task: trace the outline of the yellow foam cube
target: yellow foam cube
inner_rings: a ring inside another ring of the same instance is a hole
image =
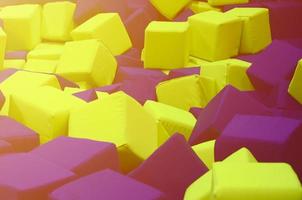
[[[158,147],[157,128],[156,123],[150,114],[145,111],[141,105],[131,97],[122,92],[118,92],[100,100],[96,100],[88,104],[80,109],[74,110],[71,112],[69,124],[69,136],[79,138],[86,138],[99,141],[105,141],[115,143],[118,148],[127,147],[134,154],[140,158],[145,159]]]
[[[220,12],[214,11],[208,11],[206,12],[200,13],[189,17],[189,21],[191,30],[191,49],[190,54],[193,56],[210,61],[215,61],[229,58],[237,55],[239,51],[241,34],[242,30],[242,23],[240,19]]]
[[[234,4],[244,4],[249,2],[249,0],[208,0],[208,2],[210,5],[217,6],[229,5]]]
[[[175,0],[171,1],[167,0],[150,0],[151,3],[162,15],[171,20],[175,18],[178,13],[182,10],[189,4],[191,0]]]
[[[67,94],[60,90],[59,89],[47,86],[34,89],[15,93],[11,95],[10,100],[9,116],[21,123],[32,129],[40,135],[40,141],[43,143],[47,142],[59,136],[68,136],[68,127],[69,113],[71,109],[76,108],[82,106],[86,103],[78,98],[72,95]]]
[[[41,6],[33,4],[23,4],[25,5],[8,6],[3,8],[0,13],[0,17],[3,21],[4,32],[5,31],[7,35],[7,50],[30,50],[34,48],[41,40]]]
[[[215,163],[213,167],[213,188],[212,199],[217,200],[243,200],[241,199],[250,200],[283,200],[287,199],[294,200],[300,200],[302,196],[301,184],[296,174],[289,164],[281,163],[226,163]]]
[[[162,22],[152,21],[147,27],[145,31],[144,56],[144,67],[147,68],[170,69],[179,68],[183,68],[187,64],[189,57],[189,26],[187,22]]]
[[[294,98],[301,104],[302,104],[302,86],[301,82],[302,78],[302,58],[298,63],[298,64],[295,71],[294,75],[290,83],[288,90],[289,94]]]
[[[24,91],[30,91],[35,88],[43,86],[51,86],[55,88],[60,88],[60,85],[55,75],[46,74],[38,73],[23,71],[18,71],[12,75],[4,81],[0,83],[0,89],[3,93],[6,99],[5,103],[1,111],[2,116],[3,115],[7,115],[10,102],[10,96],[14,93],[16,93]]]
[[[71,39],[70,33],[73,29],[74,24],[73,22],[73,18],[76,7],[76,4],[68,1],[64,1],[62,2],[51,2],[47,3],[43,6],[42,15],[42,38],[47,40],[58,41],[66,41],[70,39]]]
[[[212,171],[212,167],[214,163],[213,162],[209,171],[194,182],[187,188],[185,195],[185,200],[212,200],[211,198],[213,191],[212,186],[213,180]],[[241,149],[235,152],[229,156],[224,160],[223,159],[223,163],[252,163],[257,162],[257,161],[247,148],[242,148]],[[215,143],[214,141],[210,141],[203,144],[194,146],[193,149],[202,160],[209,160],[210,157],[211,159],[211,154],[214,154],[214,147]]]
[[[243,22],[243,27],[239,52],[243,54],[252,54],[257,53],[267,47],[272,41],[270,26],[269,19],[269,10],[265,8],[235,8],[228,11],[226,14],[240,18]]]
[[[26,70],[35,72],[48,73],[54,73],[56,70],[56,66],[57,68],[58,61],[49,60],[35,59],[28,59],[24,66],[25,71]]]
[[[41,43],[40,43],[37,45],[36,46],[34,49],[35,50],[43,50],[48,49],[53,50],[62,51],[65,44],[66,43],[61,42],[63,43],[57,42],[43,42]]]
[[[186,139],[190,139],[189,138],[195,125],[196,121],[195,117],[189,112],[180,109],[167,105],[158,102],[147,100],[144,105],[144,109],[153,116],[157,123],[160,123],[164,128],[170,136],[176,133],[179,133],[184,135]]]
[[[65,93],[69,94],[73,94],[79,92],[86,91],[80,88],[69,87],[65,87],[64,90]]]
[[[4,64],[4,59],[5,55],[6,45],[7,36],[6,34],[0,26],[0,69],[3,68]]]
[[[201,73],[200,73],[202,77],[207,77],[212,78],[216,80],[217,87],[219,91],[223,89],[226,85],[231,85],[242,91],[250,91],[254,90],[254,88],[246,72],[251,65],[251,63],[236,59],[226,59],[228,60],[224,60],[203,64],[201,68]]]
[[[208,3],[207,2],[197,1],[192,1],[192,2],[189,7],[192,11],[196,14],[212,10],[216,11],[220,11],[220,9],[212,6]]]
[[[201,108],[205,107],[210,100],[217,94],[216,84],[214,80],[198,76],[199,75],[194,75],[190,76],[186,76],[162,82],[156,86],[156,91],[157,97],[159,102],[179,108],[188,111],[192,107],[201,107]]]
[[[24,59],[6,59],[4,60],[3,69],[15,68],[13,69],[22,69],[24,66],[26,62]]]
[[[62,54],[64,48],[64,44],[58,43],[40,43],[32,50],[27,54],[27,59],[32,59],[55,60],[59,60]]]
[[[74,40],[96,39],[100,39],[111,52],[115,55],[120,55],[122,54],[132,47],[132,44],[126,29],[118,13],[100,13],[93,17],[76,28],[71,32],[71,35]]]
[[[214,154],[215,140],[212,140],[207,142],[201,143],[192,147],[193,150],[203,162],[208,168],[208,169],[212,169],[212,166],[215,160],[214,158]]]
[[[117,65],[117,63],[114,57],[104,45],[101,41],[95,40],[84,40],[80,41],[75,41],[66,43],[60,60],[57,67],[56,73],[57,73],[70,80],[76,82],[82,82],[82,81],[90,83],[93,86],[102,86],[111,84],[115,76]]]

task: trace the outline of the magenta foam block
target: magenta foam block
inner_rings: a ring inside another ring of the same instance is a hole
[[[200,67],[189,67],[191,68],[186,68],[174,69],[170,71],[168,76],[167,79],[168,80],[181,77],[185,76],[196,75],[194,74],[199,75],[200,73]]]
[[[114,84],[106,86],[100,87],[95,89],[95,91],[101,92],[105,92],[110,94],[120,91],[121,85],[121,83],[118,83]]]
[[[263,162],[285,162],[291,164],[302,181],[302,161],[301,157],[302,151],[301,147],[302,143],[302,119],[299,120],[282,117],[264,116],[242,115],[236,115],[224,130],[220,137],[216,140],[215,149],[215,158],[217,161],[221,161],[229,155],[243,147],[245,147],[249,149],[258,161]]]
[[[290,80],[294,73],[297,63],[302,56],[302,50],[290,45],[286,42],[277,40],[274,40],[266,49],[258,54],[254,55],[239,56],[240,60],[241,59],[252,63],[252,66],[248,69],[247,73],[252,82],[256,89],[260,91],[269,92],[281,82],[285,80]]]
[[[1,83],[11,76],[12,75],[18,71],[18,69],[4,69],[6,70],[2,70],[0,73],[0,83]]]
[[[5,59],[26,59],[28,52],[26,51],[8,51],[10,52],[6,52],[5,57]]]
[[[96,92],[94,89],[91,89],[87,90],[75,93],[73,95],[87,102],[91,102],[97,99],[98,99]]]
[[[115,83],[121,83],[119,90],[124,91],[124,92],[136,99],[139,103],[143,104],[148,100],[156,100],[156,85],[162,81],[167,77],[163,72],[159,71],[143,69],[130,67],[119,67],[115,78]]]
[[[90,1],[84,0],[77,0],[76,3],[77,3],[77,7],[75,13],[75,20],[77,24],[83,23],[85,21],[99,13],[110,12],[115,12],[119,13],[119,14],[123,20],[126,19],[130,12],[130,10],[125,1],[115,0],[88,0]]]
[[[237,114],[271,114],[268,108],[254,98],[247,92],[241,92],[233,87],[231,86],[226,86],[220,93],[214,97],[201,113],[198,118],[189,141],[190,144],[193,145],[212,140],[217,138],[231,119]]]
[[[179,134],[175,134],[165,143],[161,146],[146,160],[137,168],[130,173],[129,176],[141,182],[145,183],[154,187],[160,190],[166,194],[168,199],[175,200],[179,199],[183,199],[186,188],[193,182],[198,178],[208,171],[207,167],[204,164],[193,151],[191,147],[188,144],[183,136]]]
[[[163,193],[156,189],[123,175],[108,169],[108,170],[101,171],[79,179],[65,185],[52,192],[49,198],[51,200],[99,200],[103,199],[106,200],[112,200],[125,199],[133,200],[137,199],[142,200],[155,200],[164,199]]]
[[[10,143],[15,152],[25,152],[29,151],[33,149],[39,145],[39,136],[37,133],[23,125],[8,117],[4,116],[0,116],[0,140],[4,140]]]
[[[6,154],[9,153],[13,153],[14,151],[14,150],[11,144],[8,142],[4,140],[0,140],[0,155]]]
[[[191,9],[187,8],[182,11],[182,12],[178,14],[174,20],[174,21],[179,22],[186,22],[188,18],[189,17],[193,15],[194,15],[194,13]]]
[[[198,119],[199,116],[203,110],[202,108],[195,107],[191,107],[193,108],[190,108],[189,112],[192,113],[195,118]]]
[[[75,179],[75,174],[56,165],[43,159],[37,158],[28,154],[9,154],[0,157],[0,199],[7,200],[14,200],[18,199],[27,200],[32,200],[36,199],[43,200],[47,200],[48,194],[53,190],[57,188],[66,183]]]
[[[44,159],[57,165],[67,170],[69,170],[80,176],[82,176],[104,169],[108,168],[119,171],[119,163],[117,150],[115,146],[111,143],[104,142],[100,142],[84,139],[78,139],[67,137],[60,137],[47,143],[37,148],[30,152],[31,155]]]
[[[59,83],[62,90],[64,90],[65,87],[69,87],[78,88],[80,87],[75,83],[71,81],[66,79],[63,77],[59,75],[55,74],[56,77]]]

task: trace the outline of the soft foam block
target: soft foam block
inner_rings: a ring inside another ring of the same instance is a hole
[[[73,28],[73,18],[76,7],[76,4],[71,2],[65,1],[61,2],[53,2],[47,3],[43,6],[42,17],[42,38],[47,40],[58,41],[66,41],[70,39],[71,39],[70,34]]]
[[[302,121],[283,117],[260,116],[246,115],[236,115],[230,122],[217,140],[215,147],[216,160],[222,160],[232,152],[237,150],[243,147],[247,147],[253,154],[257,160],[264,162],[286,162],[292,165],[298,175],[302,180],[302,161],[298,157],[297,152],[300,152],[299,147],[302,143],[302,138],[300,133],[302,128]]]
[[[44,159],[53,163],[67,170],[69,170],[80,176],[82,176],[98,171],[109,168],[118,171],[119,169],[119,164],[117,151],[115,147],[112,143],[100,142],[84,139],[79,139],[67,137],[62,136],[47,143],[42,145],[30,152],[30,155],[38,157]]]
[[[216,163],[213,168],[213,193],[210,199],[221,200],[226,200],[230,199],[235,200],[243,199],[250,200],[281,200],[285,199],[298,200],[302,198],[301,186],[296,174],[288,164],[282,163]]]
[[[0,116],[0,140],[2,140],[6,141],[10,143],[15,152],[26,152],[31,150],[39,145],[39,135],[32,130],[23,125],[8,117],[4,116]]]
[[[68,42],[65,44],[61,58],[57,67],[56,73],[66,78],[75,82],[86,82],[91,84],[94,86],[102,86],[111,84],[114,78],[116,70],[117,64],[115,59],[109,50],[108,50],[103,43],[97,40],[85,40],[79,41]]]
[[[221,6],[235,4],[244,4],[249,2],[249,0],[208,0],[208,3],[213,6]]]
[[[186,22],[159,22],[155,21],[150,23],[147,27],[145,31],[145,37],[144,52],[143,59],[145,68],[171,69],[178,68],[183,68],[187,64],[189,57],[189,24]]]
[[[214,155],[215,140],[211,140],[211,141],[204,142],[193,146],[192,148],[194,151],[198,156],[206,165],[209,168],[207,169],[212,169],[212,166],[215,160]]]
[[[159,190],[123,175],[111,170],[107,169],[108,170],[101,171],[79,179],[69,183],[57,189],[50,194],[49,197],[50,200],[70,200],[76,196],[76,200],[83,200],[116,199],[164,199],[165,195]]]
[[[122,54],[132,47],[132,44],[125,27],[118,13],[100,13],[93,17],[76,28],[71,32],[71,35],[74,40],[97,39],[101,40],[104,44],[114,55],[118,55]],[[109,34],[113,32],[115,34]]]
[[[56,88],[60,88],[60,85],[56,76],[47,74],[36,73],[24,71],[17,71],[12,69],[8,69],[11,71],[6,71],[2,72],[2,75],[6,75],[4,74],[10,75],[4,79],[0,84],[0,88],[6,98],[6,101],[1,111],[2,114],[6,114],[7,115],[9,107],[10,101],[10,95],[14,93],[21,92],[34,89],[43,86],[51,86]]]
[[[208,11],[191,16],[188,20],[190,24],[191,32],[191,48],[190,55],[203,59],[211,61],[215,61],[229,58],[238,54],[240,45],[240,41],[242,29],[242,23],[240,19],[236,17],[227,15],[216,11]]]
[[[129,174],[129,176],[154,187],[159,189],[167,194],[168,199],[183,199],[184,193],[187,187],[195,180],[206,172],[207,168],[197,156],[188,144],[183,136],[179,134],[175,134],[165,143],[161,146],[145,161],[136,169]]]
[[[52,163],[39,158],[37,158],[28,154],[11,154],[9,155],[1,156],[0,161],[0,169],[1,173],[0,184],[0,198],[8,200],[19,199],[27,200],[38,199],[47,199],[48,193],[66,183],[76,178],[75,174],[56,165]]]
[[[201,77],[197,75],[192,75],[190,76],[186,76],[162,82],[156,86],[156,90],[158,101],[187,111],[192,107],[205,107],[210,100],[216,93],[216,82],[212,79]]]
[[[157,123],[160,123],[165,129],[169,135],[173,135],[175,133],[180,133],[184,135],[187,140],[189,138],[194,127],[196,122],[196,120],[193,115],[189,112],[180,109],[167,105],[153,101],[147,101],[144,105],[144,109],[149,113],[156,119]]]
[[[272,41],[270,26],[269,19],[269,10],[265,8],[235,8],[227,12],[227,14],[232,16],[239,17],[243,22],[243,27],[239,52],[242,54],[249,54],[249,53],[253,54],[258,52],[262,50],[268,46]]]
[[[23,5],[9,6],[5,7],[1,10],[0,17],[3,21],[4,32],[5,31],[7,35],[7,50],[30,50],[34,48],[41,40],[41,6],[33,4],[25,4]]]
[[[167,0],[150,0],[150,2],[162,15],[171,20],[175,18],[179,12],[187,6],[190,2],[190,0],[176,0],[172,2],[171,2]]]
[[[24,66],[26,62],[24,59],[5,59],[3,65],[3,69],[22,69]]]
[[[4,60],[6,47],[7,36],[6,34],[0,26],[0,69],[2,69],[4,64]]]
[[[66,135],[68,134],[68,128],[69,112],[72,108],[76,108],[86,103],[83,101],[71,95],[69,95],[58,89],[48,86],[22,91],[15,93],[10,96],[10,101],[9,116],[37,132],[40,136],[40,141],[44,143],[59,136]]]
[[[298,63],[297,67],[296,68],[295,72],[288,89],[289,94],[293,97],[301,104],[302,104],[302,83],[301,85],[302,77],[302,58]]]
[[[261,103],[254,99],[249,94],[239,91],[231,86],[227,86],[212,100],[199,116],[195,127],[189,140],[190,144],[199,144],[199,143],[215,139],[217,138],[231,119],[237,114],[269,114],[268,108]]]
[[[58,63],[58,61],[52,60],[34,59],[28,59],[23,68],[25,70],[31,71],[33,72],[50,73],[54,73],[56,70]]]
[[[254,90],[254,88],[248,76],[247,75],[247,71],[251,65],[251,63],[236,59],[225,59],[227,60],[223,60],[209,63],[205,64],[202,64],[200,72],[201,77],[206,77],[214,79],[216,82],[218,91],[222,90],[225,86],[230,85],[231,85],[241,91],[249,91]]]
[[[100,141],[105,141],[115,143],[118,148],[125,146],[127,147],[138,156],[142,158],[147,158],[157,147],[157,133],[155,120],[147,113],[139,103],[129,96],[122,92],[118,92],[107,97],[90,103],[80,109],[77,109],[71,112],[69,123],[69,136],[73,137],[90,139]]]

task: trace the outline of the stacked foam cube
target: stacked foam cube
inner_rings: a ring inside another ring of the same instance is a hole
[[[190,0],[1,0],[0,6],[0,200],[67,200],[132,199],[241,200],[302,200],[302,161],[301,157],[302,131],[302,30],[298,19],[302,18],[302,2],[282,0],[210,0],[204,1]]]

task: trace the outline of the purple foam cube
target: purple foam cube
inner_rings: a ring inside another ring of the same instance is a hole
[[[39,141],[39,136],[37,133],[16,121],[8,117],[4,116],[0,116],[0,140],[4,140],[10,143],[15,152],[26,152],[31,150],[38,146],[40,142]]]
[[[142,200],[151,200],[164,199],[163,193],[156,189],[123,175],[108,169],[81,178],[65,185],[57,189],[51,193],[49,199],[52,200],[98,200],[102,199],[106,200],[125,199],[133,200],[137,199]]]
[[[194,107],[190,108],[189,112],[192,113],[195,118],[198,119],[199,116],[203,110],[202,108],[197,107]]]
[[[6,70],[2,70],[0,73],[0,83],[1,83],[7,79],[19,70],[17,69],[4,69]]]
[[[30,154],[11,154],[5,155],[0,157],[0,199],[11,200],[21,199],[24,200],[34,200],[32,199],[46,200],[49,193],[53,190],[68,182],[73,180],[75,178],[75,174],[56,165],[43,159],[31,156]]]
[[[98,97],[95,90],[94,89],[90,89],[88,90],[87,90],[75,93],[73,95],[87,102],[90,102],[95,100],[99,98]]]
[[[170,71],[168,76],[167,79],[172,79],[181,77],[185,76],[196,75],[194,74],[199,75],[200,73],[200,67],[189,67],[191,68],[186,68],[174,69]]]
[[[0,140],[0,155],[14,152],[14,150],[11,144],[8,142],[4,140]]]
[[[194,152],[183,136],[179,134],[175,134],[165,143],[161,146],[146,160],[137,168],[130,173],[129,176],[136,179],[141,182],[145,183],[154,187],[158,189],[167,194],[168,199],[172,199],[175,200],[179,199],[183,199],[184,193],[188,186],[192,183],[198,178],[208,171],[207,167],[203,163]]]
[[[62,90],[64,90],[66,86],[67,87],[79,88],[79,86],[75,83],[71,81],[66,79],[63,77],[59,75],[55,74],[56,77],[60,85]]]
[[[248,55],[239,57],[240,59],[245,60],[252,63],[252,65],[247,71],[248,75],[256,89],[262,91],[266,92],[270,92],[273,88],[278,86],[280,82],[291,79],[294,73],[297,63],[302,56],[302,50],[290,45],[287,42],[283,41],[274,40],[266,49],[258,54],[254,55]]]
[[[104,142],[100,142],[84,139],[78,139],[67,137],[60,137],[37,148],[30,152],[31,155],[42,158],[55,164],[67,170],[73,171],[76,175],[82,176],[104,169],[109,168],[115,170],[119,170],[119,166],[118,155],[115,145],[111,143]]]
[[[6,52],[5,57],[5,59],[26,59],[28,52],[26,51],[8,51],[10,52]]]
[[[118,83],[110,85],[101,87],[95,89],[95,91],[104,92],[106,92],[110,94],[120,91],[121,85],[120,83]]]
[[[204,142],[212,140],[217,138],[223,130],[229,121],[237,114],[270,114],[270,110],[254,98],[247,92],[241,92],[233,87],[231,86],[227,86],[217,95],[211,101],[201,113],[198,118],[189,141],[190,145],[195,145]]]
[[[239,115],[236,115],[231,122],[230,122],[221,135],[216,141],[215,146],[215,158],[218,162],[222,160],[232,153],[243,147],[248,148],[259,162],[285,162],[291,164],[299,176],[302,181],[302,161],[301,156],[302,152],[301,148],[302,142],[302,120],[291,119],[283,117],[267,116]]]

